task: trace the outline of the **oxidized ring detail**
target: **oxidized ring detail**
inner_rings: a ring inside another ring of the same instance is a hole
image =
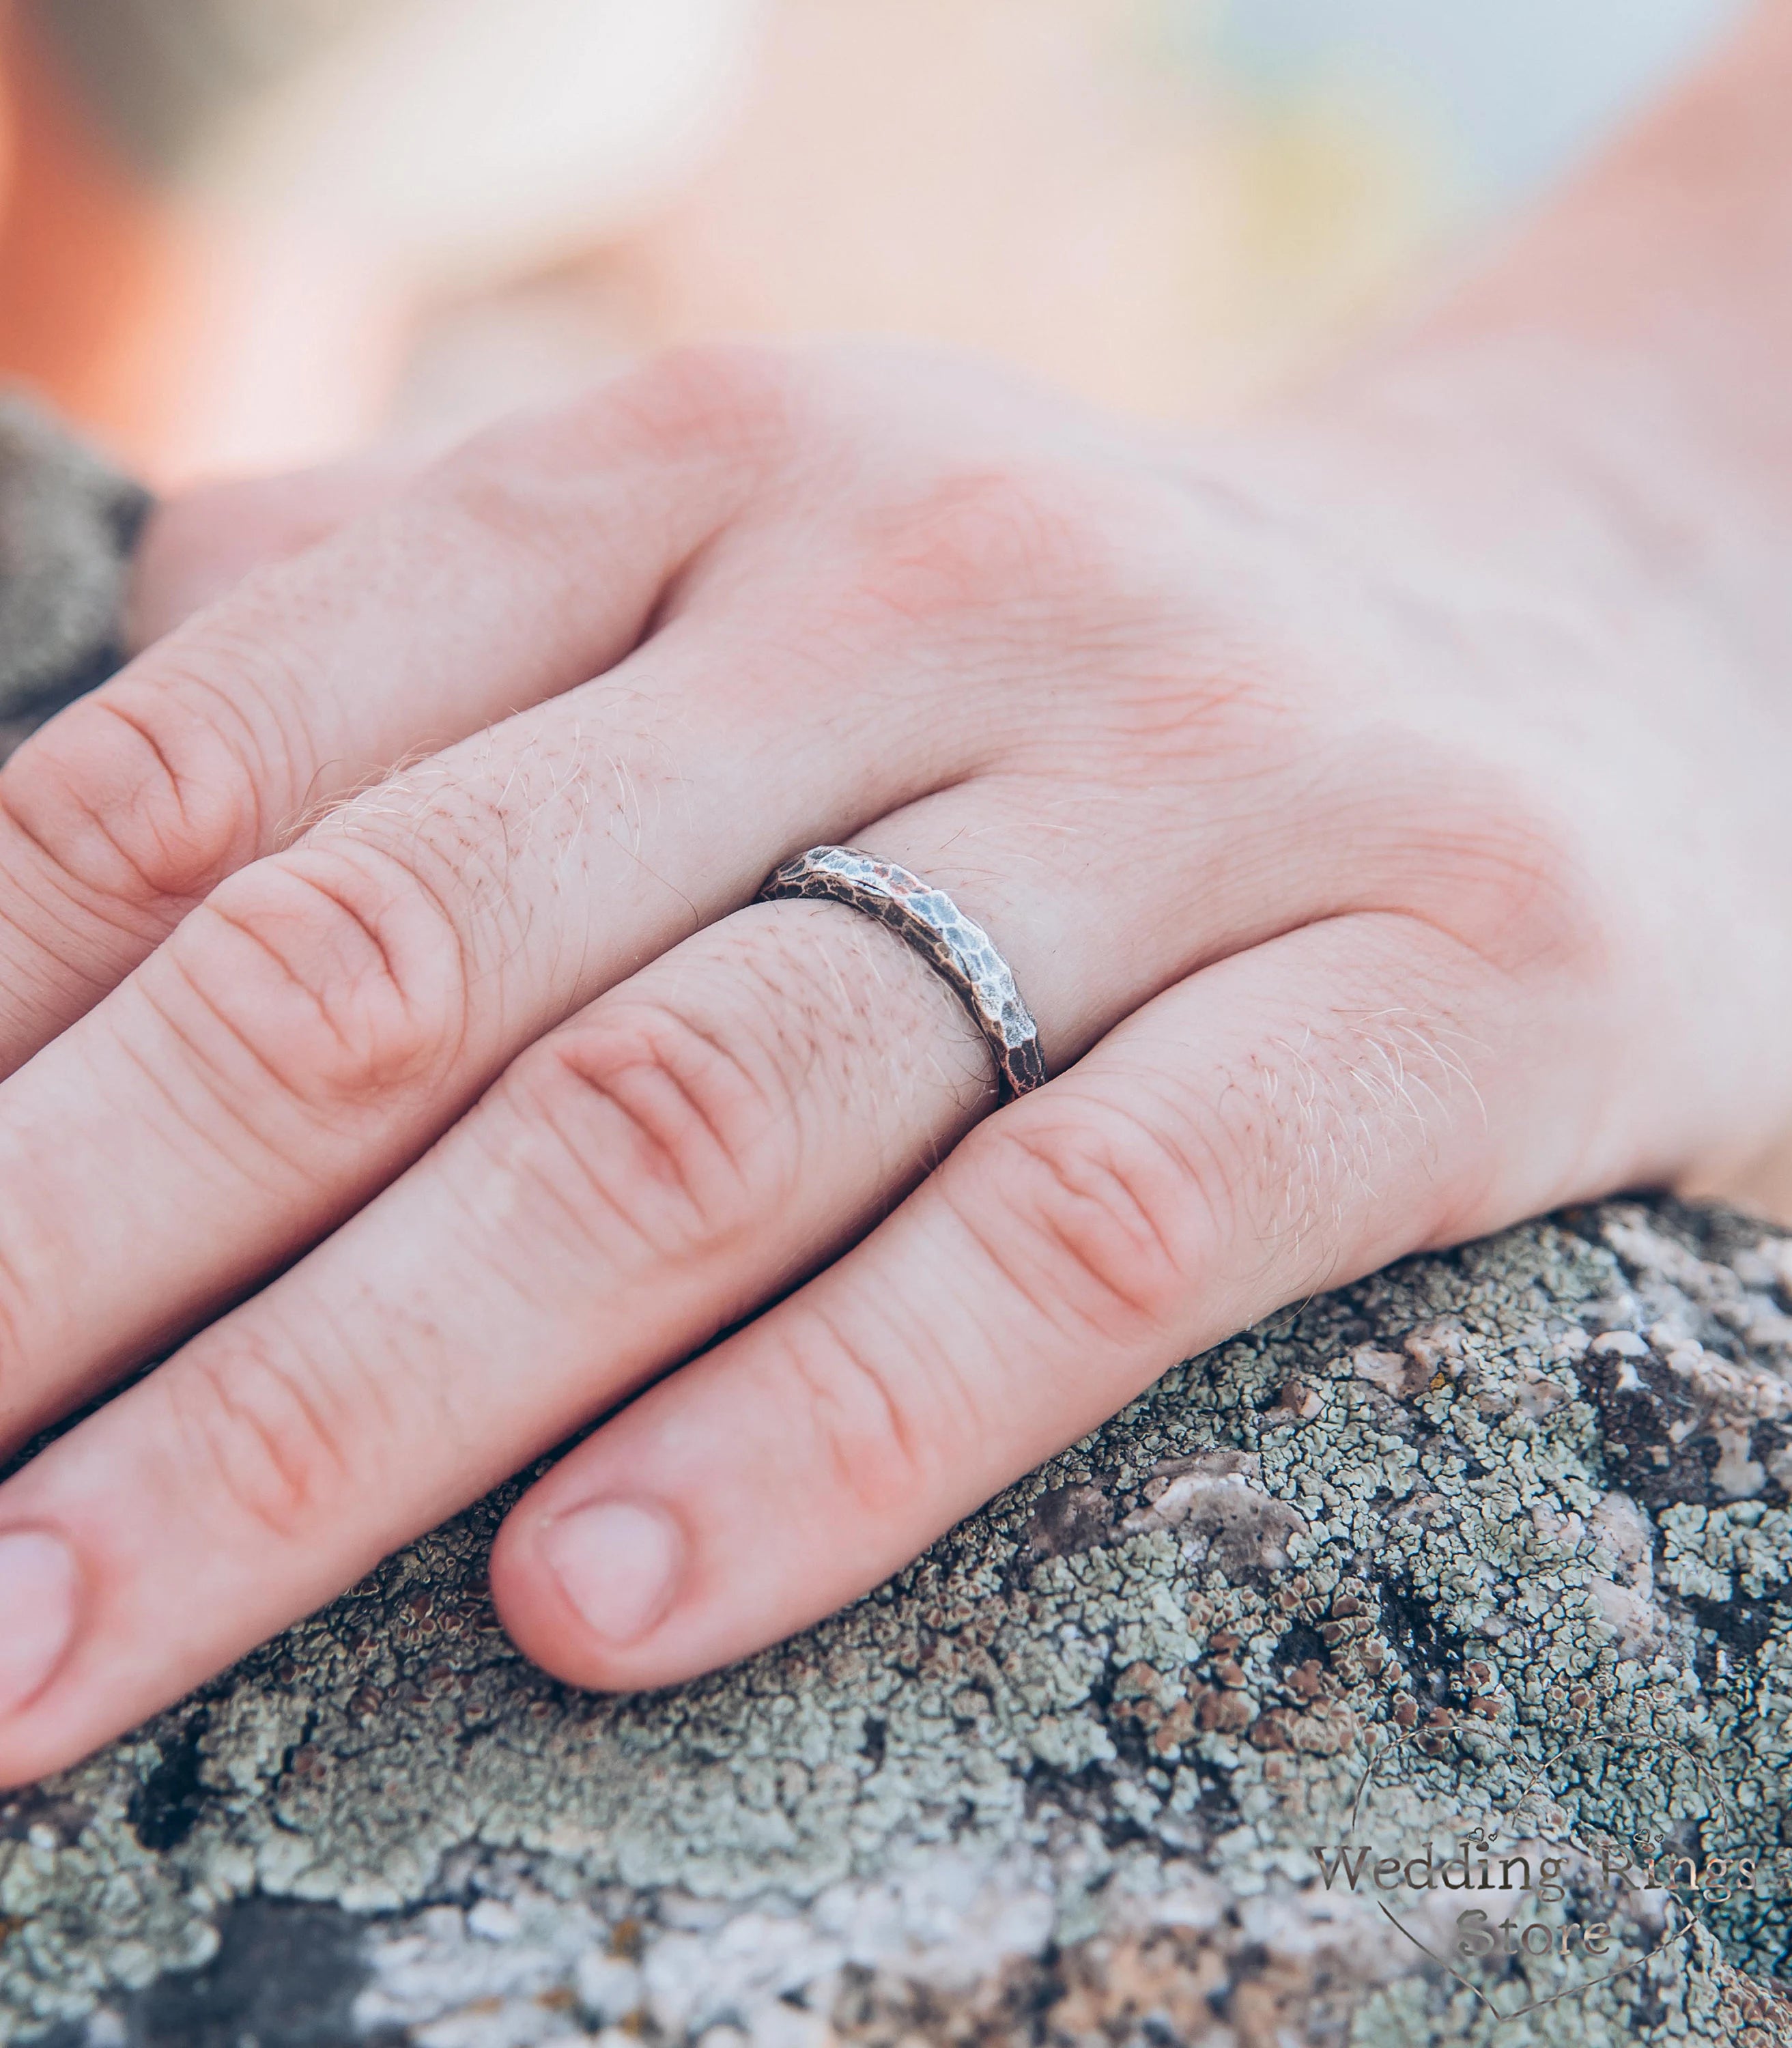
[[[949,896],[899,866],[850,848],[824,845],[812,848],[777,868],[759,892],[759,901],[800,898],[836,902],[878,919],[916,951],[960,998],[987,1041],[996,1061],[1000,1096],[1006,1100],[1041,1085],[1047,1078],[1034,1020],[1021,998],[1010,970],[982,928],[962,913]]]

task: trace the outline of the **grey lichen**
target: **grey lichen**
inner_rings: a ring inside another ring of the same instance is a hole
[[[71,439],[33,402],[18,394],[0,394],[0,761],[43,720],[118,666],[118,630],[129,552],[149,502],[142,490]]]
[[[483,1553],[506,1496],[485,1502],[131,1738],[44,1787],[0,1799],[0,2040],[72,2042],[374,2040],[446,2048],[603,2038],[735,2043],[1055,2042],[1583,2044],[1792,2038],[1772,1984],[1791,1967],[1786,1775],[1792,1763],[1792,1245],[1738,1217],[1633,1203],[1588,1210],[1399,1266],[1287,1314],[1172,1372],[1123,1414],[945,1537],[902,1576],[825,1624],[732,1670],[650,1697],[572,1693],[522,1664],[496,1627],[482,1589]],[[1500,2018],[1594,1973],[1552,1951],[1453,1978],[1456,1897],[1325,1884],[1314,1850],[1338,1844],[1348,1838],[1414,1856],[1476,1825],[1557,1846],[1564,1898],[1518,1901],[1541,1924],[1609,1921],[1617,1975],[1588,1993]],[[1708,1874],[1679,1903],[1612,1873],[1662,1841]],[[1708,1878],[1724,1856],[1755,1860],[1752,1891]],[[281,1965],[247,1966],[288,1926]]]

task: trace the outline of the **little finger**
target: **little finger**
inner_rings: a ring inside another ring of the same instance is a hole
[[[1404,917],[1367,913],[1310,926],[1212,967],[1161,996],[1111,1033],[1075,1069],[981,1124],[890,1219],[803,1290],[637,1401],[564,1457],[514,1509],[494,1549],[491,1583],[506,1626],[529,1657],[573,1683],[621,1689],[665,1685],[751,1653],[863,1594],[1003,1486],[1094,1428],[1170,1366],[1302,1294],[1344,1282],[1403,1251],[1474,1234],[1571,1193],[1586,1158],[1588,1105],[1513,1059],[1510,991],[1456,943]],[[1465,1035],[1464,1015],[1498,1042]]]

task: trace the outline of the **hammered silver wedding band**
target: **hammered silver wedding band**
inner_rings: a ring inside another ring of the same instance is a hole
[[[777,868],[759,892],[759,901],[799,898],[836,902],[875,918],[907,943],[958,995],[987,1041],[995,1060],[1002,1100],[1018,1096],[1041,1085],[1047,1078],[1034,1020],[1020,995],[1011,972],[985,931],[962,912],[949,896],[901,867],[850,848],[825,845],[812,848]]]

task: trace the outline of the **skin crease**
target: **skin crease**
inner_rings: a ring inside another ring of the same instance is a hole
[[[138,662],[21,750],[0,780],[0,1429],[11,1447],[161,1348],[175,1352],[0,1486],[0,1783],[68,1763],[354,1581],[377,1557],[635,1393],[523,1498],[491,1560],[498,1610],[526,1654],[581,1685],[654,1686],[739,1656],[855,1597],[1007,1481],[1095,1425],[1170,1363],[1304,1293],[1581,1196],[1733,1172],[1792,1119],[1780,1026],[1792,988],[1789,528],[1792,26],[1771,12],[1453,302],[1274,421],[1194,447],[1088,415],[976,367],[886,351],[701,351],[650,365],[568,409],[502,427],[432,471],[242,489],[165,510],[140,568]],[[887,932],[832,906],[750,903],[779,859],[822,840],[856,843],[933,879],[997,937],[1040,1022],[1053,1083],[991,1115],[987,1055],[948,993]]]

